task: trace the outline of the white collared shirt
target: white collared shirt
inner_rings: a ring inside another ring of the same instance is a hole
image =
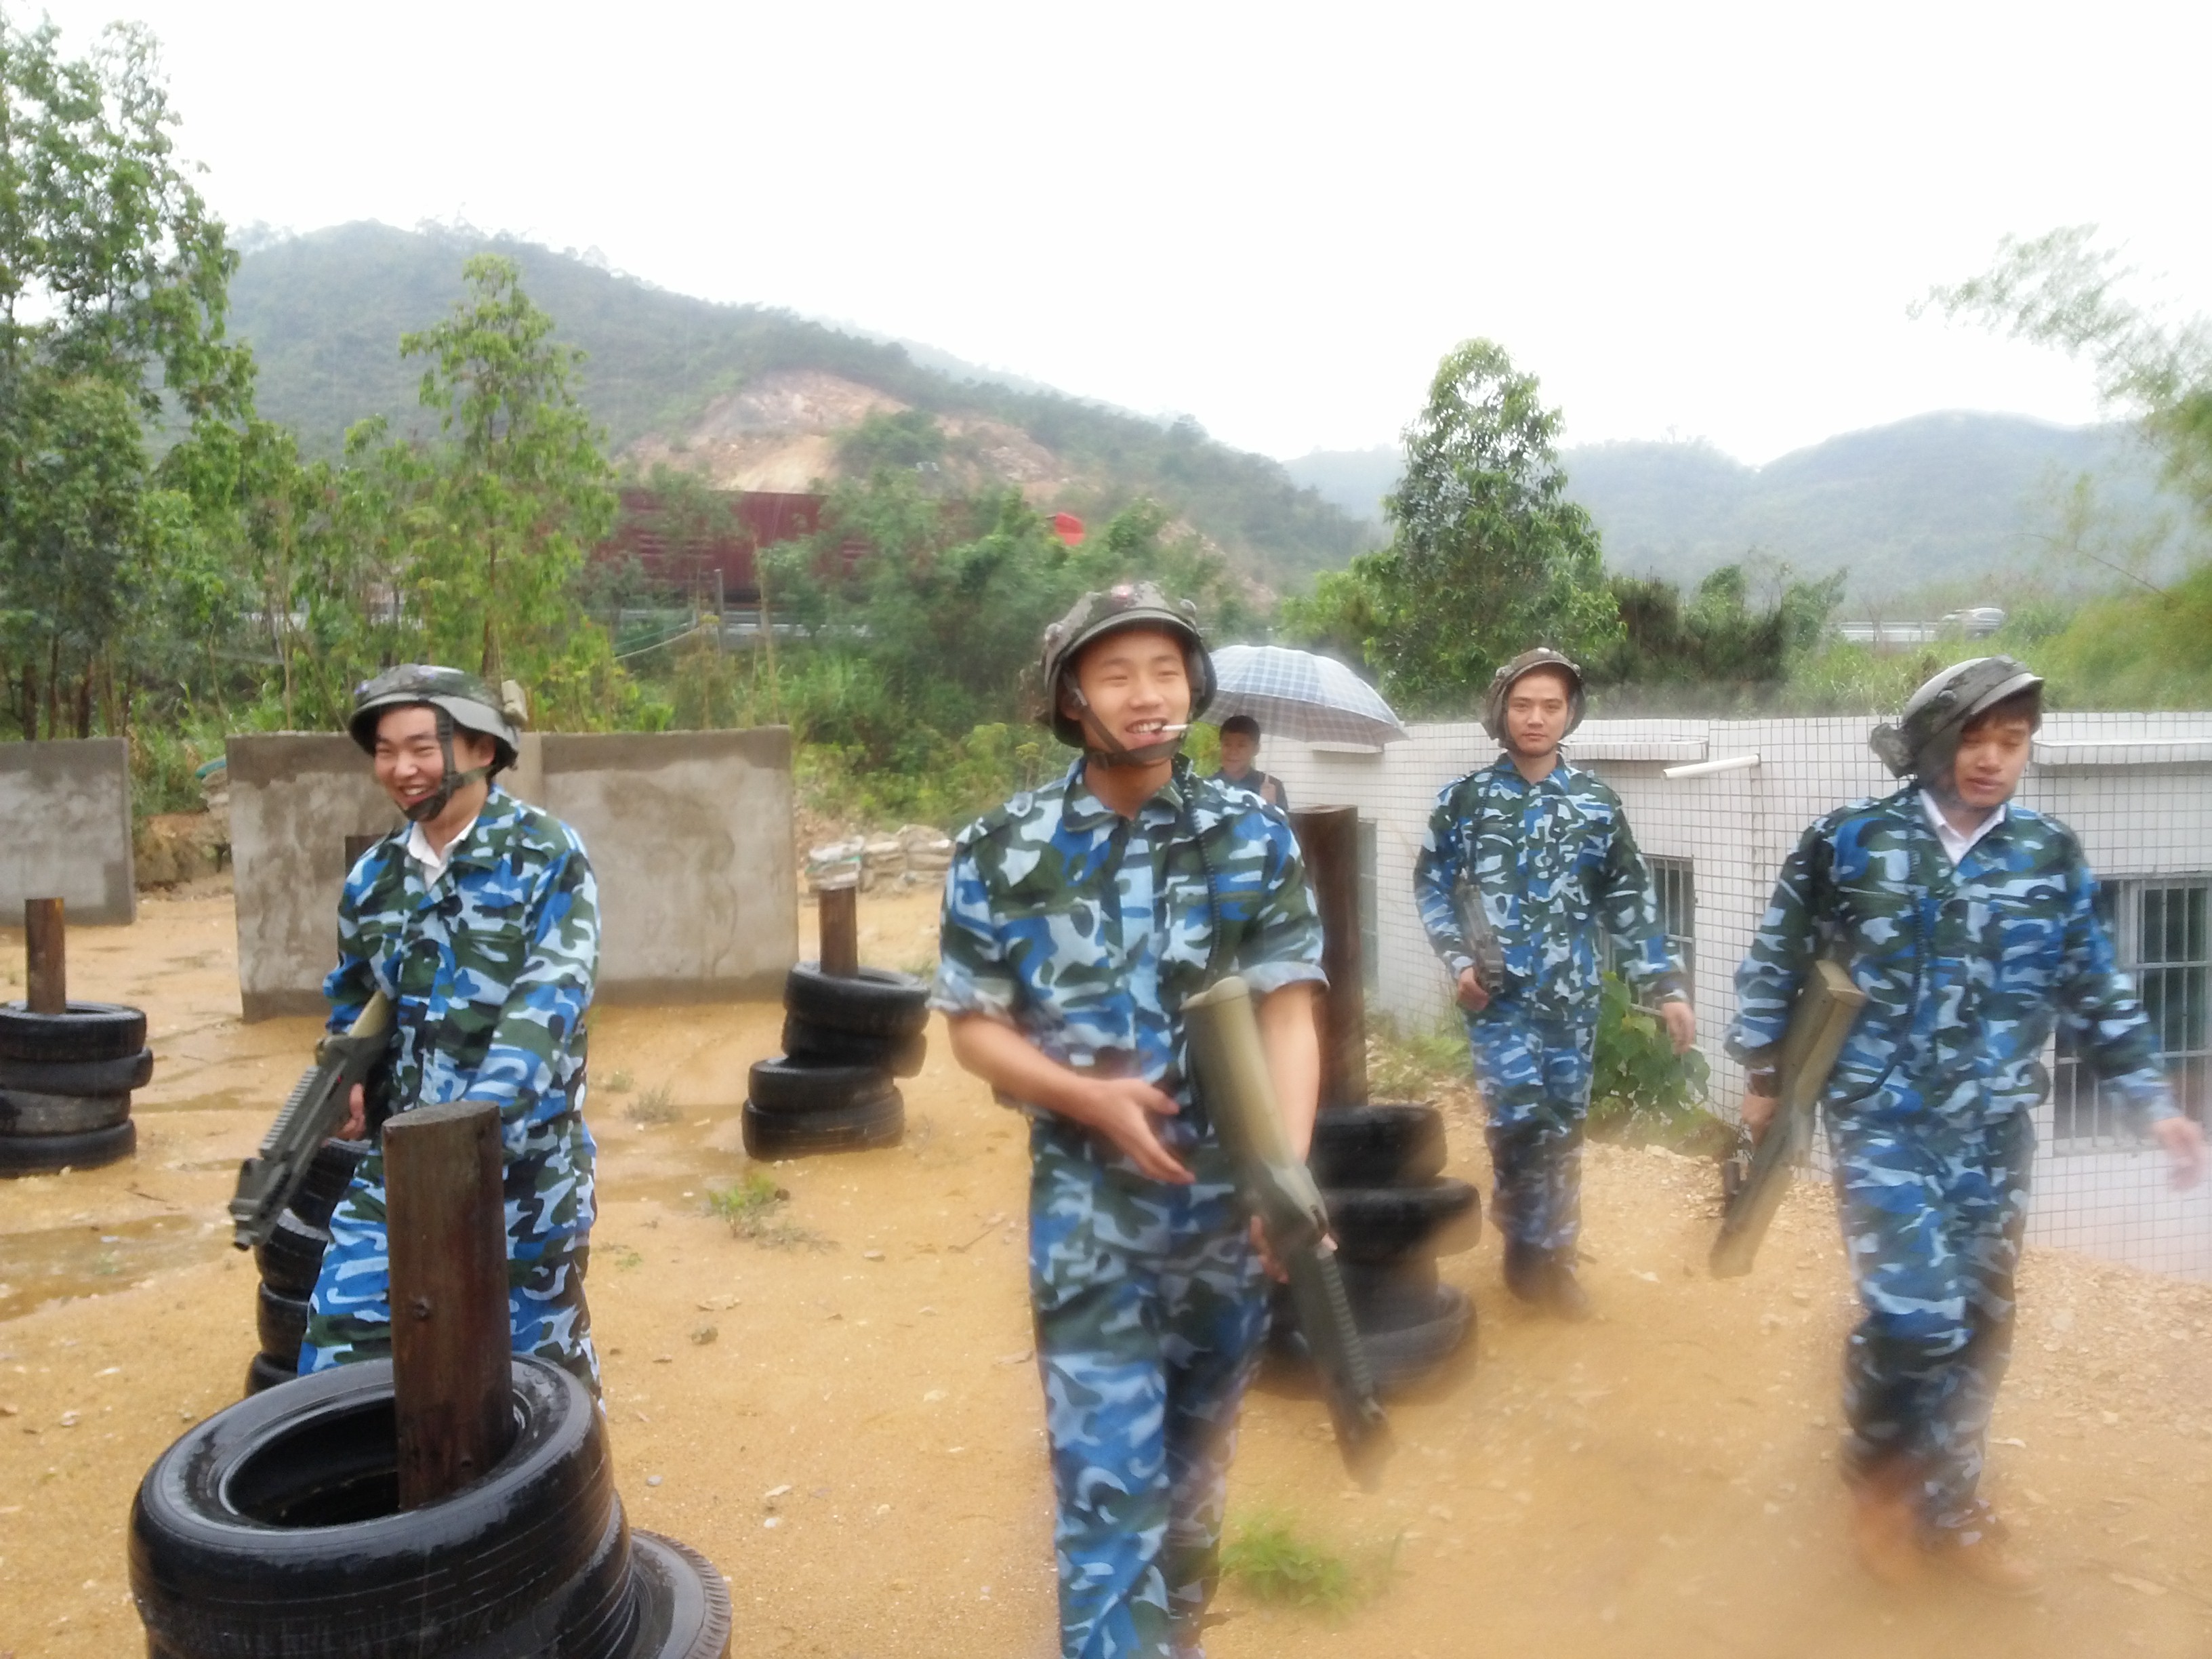
[[[422,866],[422,878],[426,887],[434,885],[440,880],[448,866],[453,850],[463,842],[472,830],[477,816],[472,815],[441,851],[433,851],[421,823],[412,823],[405,846],[408,854]]]
[[[2002,821],[2007,815],[2007,805],[2001,803],[1971,832],[1961,832],[1953,826],[1933,794],[1924,788],[1920,792],[1923,810],[1955,869],[1968,851]]]

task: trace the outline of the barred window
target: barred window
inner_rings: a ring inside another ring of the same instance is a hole
[[[2153,1029],[2177,1103],[2189,1116],[2204,1122],[2212,1085],[2212,877],[2195,876],[2114,882],[2100,888],[2098,908],[2112,937],[2118,963],[2134,982]],[[2080,1054],[2075,1036],[2062,1020],[2057,1040],[2053,1080],[2054,1139],[2082,1149],[2117,1138],[2119,1124],[2117,1099],[2097,1080]]]
[[[1694,998],[1696,903],[1693,860],[1686,858],[1646,855],[1653,879],[1661,927],[1668,951],[1680,964],[1686,978],[1685,990]],[[1601,965],[1606,971],[1618,971],[1618,946],[1609,933],[1601,935]]]

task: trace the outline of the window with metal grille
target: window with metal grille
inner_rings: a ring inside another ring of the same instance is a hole
[[[2099,910],[2111,933],[2118,963],[2134,982],[2154,1034],[2178,1105],[2202,1123],[2212,1102],[2212,878],[2189,876],[2109,883],[2099,890]],[[2081,1150],[2120,1137],[2118,1099],[2099,1082],[2081,1058],[2074,1036],[2062,1021],[2057,1040],[2053,1076],[2054,1139]]]
[[[1694,997],[1696,902],[1693,860],[1646,854],[1656,896],[1660,923],[1669,951],[1682,968],[1686,990]],[[1617,946],[1609,933],[1601,937],[1601,965],[1609,972],[1617,967]]]

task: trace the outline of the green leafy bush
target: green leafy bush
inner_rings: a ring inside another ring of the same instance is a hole
[[[1719,1155],[1734,1145],[1735,1131],[1707,1107],[1710,1064],[1696,1048],[1677,1057],[1660,1018],[1636,1006],[1620,976],[1607,972],[1602,981],[1588,1132],[1595,1138],[1640,1145],[1657,1143],[1685,1152]]]

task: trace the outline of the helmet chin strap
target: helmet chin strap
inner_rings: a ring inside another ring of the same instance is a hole
[[[433,705],[444,770],[438,786],[428,796],[402,810],[409,821],[420,823],[433,821],[445,811],[457,792],[478,781],[489,779],[490,769],[485,765],[457,771],[453,741],[453,722],[447,708]]]
[[[1086,742],[1083,749],[1086,759],[1108,767],[1148,767],[1173,758],[1181,750],[1189,726],[1169,728],[1171,734],[1158,743],[1131,748],[1122,745],[1105,728],[1076,684],[1070,680],[1066,690],[1076,707],[1086,738],[1096,737],[1097,743]]]

